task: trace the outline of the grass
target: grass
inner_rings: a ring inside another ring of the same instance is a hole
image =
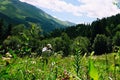
[[[80,65],[79,74],[81,74],[82,75],[77,75],[76,72],[76,70],[74,66],[75,62],[75,56],[71,56],[65,57],[64,58],[60,55],[52,56],[48,58],[36,57],[29,58],[31,57],[26,57],[22,58],[18,57],[14,59],[14,58],[11,59],[9,65],[6,65],[6,61],[3,61],[2,58],[0,58],[0,80],[88,80],[86,79],[91,80],[92,78],[90,76],[89,71],[88,69],[90,68],[89,63],[90,58],[93,61],[94,67],[97,71],[99,74],[99,79],[97,80],[120,80],[120,62],[119,54],[115,53],[111,53],[111,54],[97,56],[87,57],[85,56],[80,59],[81,60]],[[46,60],[47,58],[48,62],[46,64]],[[106,61],[106,57],[107,55],[107,59]],[[113,56],[116,55],[115,57]],[[92,68],[91,69],[94,71]]]

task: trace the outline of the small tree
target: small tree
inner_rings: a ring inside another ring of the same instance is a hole
[[[3,43],[4,47],[6,47],[10,48],[14,50],[19,48],[21,46],[22,42],[17,36],[10,36],[6,39],[5,39]]]
[[[55,52],[61,51],[62,49],[62,43],[61,45],[62,41],[61,37],[57,37],[55,38],[54,39],[54,48]]]
[[[76,48],[82,51],[81,54],[88,53],[90,49],[90,42],[88,38],[86,37],[77,37],[74,41],[71,47],[73,51],[74,52]]]
[[[63,45],[62,48],[63,54],[64,56],[68,56],[70,51],[70,40],[69,36],[65,33],[62,33],[61,37],[62,41],[61,45],[62,44]]]
[[[113,39],[114,43],[116,46],[120,46],[120,32],[116,32],[116,34]]]
[[[101,34],[97,34],[97,35],[94,40],[93,47],[93,48],[95,52],[95,54],[99,54],[97,55],[104,53],[108,52],[107,51],[107,37],[106,36]]]

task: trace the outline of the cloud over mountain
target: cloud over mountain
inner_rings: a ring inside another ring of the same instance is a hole
[[[63,12],[73,14],[75,16],[84,16],[84,15],[89,17],[96,18],[100,18],[109,16],[114,15],[120,12],[120,9],[119,9],[113,4],[114,0],[77,0],[79,1],[79,5],[76,5],[71,3],[70,4],[71,0],[69,0],[70,2],[68,3],[64,0],[43,0],[45,1],[41,0],[21,0],[19,1],[26,2],[35,6],[39,8],[43,8],[51,10],[54,12]]]

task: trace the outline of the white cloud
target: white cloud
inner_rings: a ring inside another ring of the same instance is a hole
[[[81,3],[80,4],[79,6],[68,3],[67,3],[63,0],[21,0],[19,1],[26,2],[33,5],[38,7],[41,8],[41,7],[44,8],[57,12],[64,12],[71,13],[76,16],[88,15],[86,16],[94,18],[100,18],[109,16],[114,15],[120,12],[120,8],[119,10],[114,4],[113,6],[113,1],[115,0],[77,0]]]
[[[60,0],[43,0],[45,1],[41,0],[20,0],[20,1],[29,3],[30,4],[31,4],[40,8],[40,7],[49,9],[53,11],[62,12],[66,12],[71,13],[77,16],[81,16],[81,13],[79,13],[78,7],[73,5],[69,3],[64,2],[66,1]]]
[[[96,17],[100,18],[109,16],[114,15],[120,12],[120,9],[116,8],[118,7],[113,4],[114,0],[78,0],[84,4],[85,5],[81,5],[80,8],[83,12],[87,13],[87,16],[92,17]]]

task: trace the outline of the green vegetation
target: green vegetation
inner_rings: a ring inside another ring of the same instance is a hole
[[[0,80],[19,80],[19,79],[24,80],[29,80],[33,79],[38,80],[36,79],[49,80],[110,80],[108,79],[119,80],[120,78],[120,67],[118,66],[120,58],[120,53],[115,53],[109,54],[107,55],[107,59],[108,61],[106,65],[106,57],[105,55],[97,56],[93,56],[87,57],[86,55],[82,56],[78,55],[81,53],[78,51],[76,52],[76,56],[72,56],[64,57],[64,58],[60,55],[54,55],[50,57],[46,58],[48,59],[48,63],[46,65],[45,60],[43,57],[27,57],[19,58],[21,57],[16,57],[9,59],[9,64],[7,65],[6,66],[7,60],[5,60],[3,61],[0,57]],[[114,57],[115,55],[115,59]]]
[[[23,24],[28,25],[30,21],[31,22],[42,26],[40,27],[45,30],[43,31],[50,31],[56,28],[62,28],[73,25],[75,24],[69,22],[61,21],[49,15],[43,11],[29,4],[22,2],[21,2],[18,0],[0,0],[0,14],[5,14],[3,15],[9,18],[7,18],[8,22],[12,21],[16,23],[13,24]],[[5,17],[4,19],[6,19]]]
[[[102,35],[98,34],[95,38],[93,45],[94,50],[96,54],[106,53],[107,51],[107,37],[104,35]]]
[[[116,46],[120,46],[120,32],[116,32],[116,35],[114,37],[114,43]]]
[[[63,33],[59,33],[61,35],[56,37],[51,35],[51,33],[46,36],[41,33],[42,31],[39,26],[33,23],[28,23],[32,26],[27,27],[23,24],[17,25],[6,25],[4,21],[5,20],[1,20],[0,26],[2,34],[1,32],[0,36],[1,34],[0,58],[0,80],[17,80],[21,79],[22,80],[29,80],[33,79],[38,80],[36,79],[49,80],[110,80],[108,79],[119,80],[120,78],[120,58],[119,45],[115,45],[115,41],[119,41],[119,33],[117,32],[114,36],[112,42],[109,37],[102,34],[97,34],[93,41],[92,42],[92,38],[83,36],[72,37],[63,30],[58,30]],[[45,57],[42,55],[42,49],[47,43],[52,44],[53,50],[53,55],[48,57],[49,56]],[[114,44],[112,50],[117,52],[115,53],[106,54],[107,51],[112,52],[111,49],[111,44]],[[9,53],[12,55],[12,58],[5,55]],[[115,48],[113,48],[117,46],[119,47]],[[93,52],[90,51],[95,51],[95,53]]]
[[[61,25],[62,22],[54,18],[40,10],[28,4],[20,2],[19,0],[0,0],[1,1],[0,6],[0,80],[56,80],[120,80],[120,14],[113,16],[101,19],[102,20],[98,19],[90,24],[79,24],[74,26],[68,27],[65,28],[64,23],[66,25],[70,22],[63,22]],[[45,50],[43,49],[48,49],[48,51],[44,52]],[[7,13],[9,12],[15,12],[13,13]],[[47,32],[47,31],[51,31],[52,32]]]

